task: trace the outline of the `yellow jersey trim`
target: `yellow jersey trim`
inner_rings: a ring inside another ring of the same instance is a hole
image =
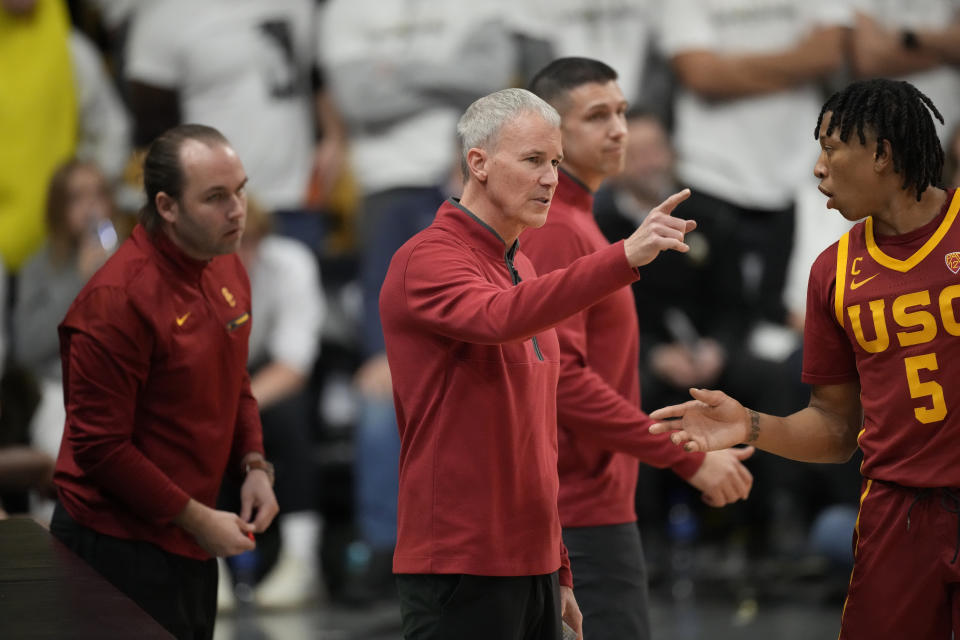
[[[848,258],[849,231],[842,236],[838,242],[836,271],[835,294],[835,315],[840,326],[844,327],[843,312],[843,306],[844,294],[846,286],[846,266]]]
[[[857,518],[855,524],[855,532],[856,540],[854,548],[854,556],[856,559],[860,538],[860,519],[863,507],[863,503],[869,493],[872,486],[873,479],[868,479],[866,486],[860,498]],[[841,616],[841,626],[845,614],[848,598],[845,598]],[[849,583],[852,584],[854,572],[856,571],[856,563],[851,571]]]
[[[860,518],[864,501],[868,495],[872,487],[873,479],[868,479],[866,487],[860,497],[858,513],[855,525],[855,530],[857,534],[857,542],[854,549],[855,556],[858,549],[860,536]]]
[[[900,272],[907,272],[929,255],[940,242],[952,225],[960,207],[960,188],[954,194],[954,195],[945,217],[936,231],[918,251],[905,260],[899,260],[886,255],[876,243],[873,230],[873,217],[867,218],[865,224],[865,237],[867,250],[873,259],[882,266]]]

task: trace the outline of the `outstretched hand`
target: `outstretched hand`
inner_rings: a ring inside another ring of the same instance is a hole
[[[672,442],[688,451],[700,451],[705,452],[725,449],[748,440],[750,424],[747,411],[739,402],[719,391],[691,388],[690,393],[694,399],[685,403],[661,408],[651,413],[650,417],[657,422],[648,428],[652,434],[669,433]]]
[[[696,221],[672,217],[673,210],[691,195],[690,189],[685,189],[672,195],[648,213],[639,227],[623,242],[627,260],[631,266],[638,267],[652,262],[661,251],[668,250],[686,252],[690,249],[684,242],[684,235],[696,228]]]

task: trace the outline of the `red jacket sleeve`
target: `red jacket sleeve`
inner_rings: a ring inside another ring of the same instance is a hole
[[[228,473],[237,474],[241,471],[240,466],[244,457],[249,453],[255,452],[265,456],[262,438],[262,427],[258,405],[251,391],[249,373],[244,371],[238,410],[236,426]]]
[[[606,449],[626,453],[649,465],[660,468],[669,467],[686,481],[700,468],[705,454],[685,452],[671,443],[667,434],[653,435],[647,430],[653,422],[647,415],[619,394],[582,359],[585,342],[583,334],[578,334],[575,318],[557,327],[561,350],[561,367],[558,388],[558,423],[576,433],[578,437],[591,440]]]
[[[561,365],[557,396],[558,423],[576,434],[578,438],[590,440],[604,449],[628,454],[649,465],[660,468],[669,467],[683,479],[689,479],[700,467],[704,458],[704,453],[688,453],[672,444],[667,434],[653,435],[647,430],[653,421],[634,404],[625,398],[590,366],[586,326],[590,309],[586,308],[556,325],[561,351]],[[574,229],[563,225],[549,225],[524,238],[524,251],[531,259],[539,272],[544,273],[561,268],[592,252],[582,241]]]
[[[573,589],[573,580],[568,551],[564,544],[561,541],[561,566],[558,572],[558,578],[560,586],[565,586]]]
[[[117,497],[133,512],[148,521],[167,522],[183,510],[190,497],[137,448],[132,439],[136,398],[146,379],[150,363],[152,340],[134,311],[126,304],[110,304],[109,293],[102,302],[112,307],[102,316],[111,320],[97,324],[97,337],[75,330],[67,331],[67,357],[64,375],[64,388],[68,425],[65,434],[71,441],[77,465],[104,490]]]
[[[453,339],[479,344],[499,344],[527,339],[554,326],[560,321],[636,279],[638,273],[627,262],[622,243],[578,260],[565,269],[524,281],[508,289],[502,289],[487,281],[466,250],[435,240],[423,242],[413,249],[403,270],[404,295],[414,316],[430,330]]]

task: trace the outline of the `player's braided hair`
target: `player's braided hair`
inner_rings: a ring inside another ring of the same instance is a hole
[[[822,107],[813,136],[818,140],[824,113],[832,113],[825,136],[838,129],[840,141],[846,142],[854,128],[862,145],[866,144],[865,129],[869,128],[877,140],[877,155],[882,153],[884,140],[890,141],[894,170],[903,176],[903,189],[916,189],[917,201],[928,186],[940,186],[944,155],[930,112],[943,124],[944,119],[930,99],[910,83],[880,78],[855,82],[830,97]]]

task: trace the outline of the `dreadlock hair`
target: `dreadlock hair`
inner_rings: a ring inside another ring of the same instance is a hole
[[[605,84],[618,78],[616,71],[608,65],[600,61],[588,58],[578,57],[567,57],[554,60],[536,74],[530,82],[529,90],[559,110],[562,102],[568,92],[584,84],[595,83]]]
[[[944,119],[930,99],[909,82],[878,78],[853,83],[830,97],[822,107],[814,134],[814,139],[819,139],[821,125],[826,112],[833,112],[825,136],[838,129],[840,141],[846,142],[854,128],[862,145],[866,145],[865,131],[868,127],[877,138],[877,155],[883,152],[882,142],[886,140],[890,142],[894,171],[903,176],[903,189],[915,188],[918,202],[927,186],[940,186],[944,155],[930,112],[943,124]]]

